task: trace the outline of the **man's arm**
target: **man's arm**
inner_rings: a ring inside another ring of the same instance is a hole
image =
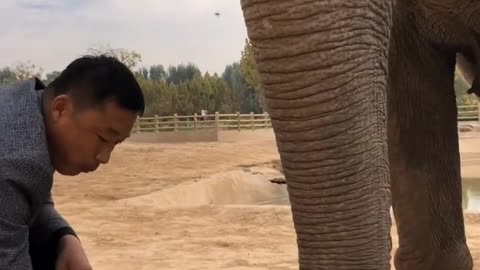
[[[55,265],[58,257],[58,245],[62,237],[66,235],[72,235],[76,236],[75,232],[68,223],[57,211],[54,207],[54,203],[50,195],[47,201],[41,207],[38,214],[30,227],[30,235],[29,239],[30,245],[30,254],[34,270],[39,269],[55,269]]]
[[[0,177],[0,269],[23,270],[31,270],[32,268],[30,258],[28,252],[28,227],[25,220],[28,218],[28,203],[23,194],[22,190],[18,188],[15,184],[10,181]]]
[[[50,172],[36,159],[21,157],[13,155],[0,156],[0,269],[23,270],[32,270],[31,260],[29,253],[29,225],[32,213],[42,200],[43,194],[47,194],[50,187],[47,181],[51,178]],[[4,144],[1,150],[9,148]]]

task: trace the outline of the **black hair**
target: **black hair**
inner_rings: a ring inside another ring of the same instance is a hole
[[[143,115],[145,108],[145,103],[143,94],[141,88],[132,72],[128,67],[113,56],[102,55],[96,56],[84,56],[73,61],[62,71],[60,75],[49,84],[47,88],[51,93],[55,97],[62,94],[67,94],[71,95],[76,103],[85,106],[90,106],[101,105],[106,101],[110,99],[114,100],[120,107]]]

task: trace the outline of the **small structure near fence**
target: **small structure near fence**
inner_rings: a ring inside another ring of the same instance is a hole
[[[214,114],[208,114],[203,116],[195,114],[193,115],[183,115],[163,116],[145,117],[139,118],[133,128],[132,133],[156,133],[160,132],[201,131],[239,130],[238,131],[247,129],[252,130],[263,128],[271,128],[271,121],[268,113],[258,114],[251,113],[249,114],[242,114],[238,113],[234,114],[221,114],[217,112]]]

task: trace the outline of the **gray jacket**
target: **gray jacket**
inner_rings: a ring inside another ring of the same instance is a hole
[[[12,87],[0,90],[0,269],[19,270],[32,270],[31,249],[54,249],[58,238],[58,232],[70,227],[54,208],[50,193],[52,186],[54,170],[51,164],[48,151],[43,116],[41,110],[41,91],[45,86],[36,77]]]

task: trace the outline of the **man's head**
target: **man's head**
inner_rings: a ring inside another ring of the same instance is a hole
[[[74,175],[85,172],[96,170],[101,163],[107,163],[115,146],[128,137],[137,117],[143,115],[144,109],[144,98],[140,87],[131,71],[115,58],[107,56],[87,56],[75,60],[52,82],[45,89],[43,97],[43,111],[45,118],[50,156],[54,167],[60,173],[66,175]]]

